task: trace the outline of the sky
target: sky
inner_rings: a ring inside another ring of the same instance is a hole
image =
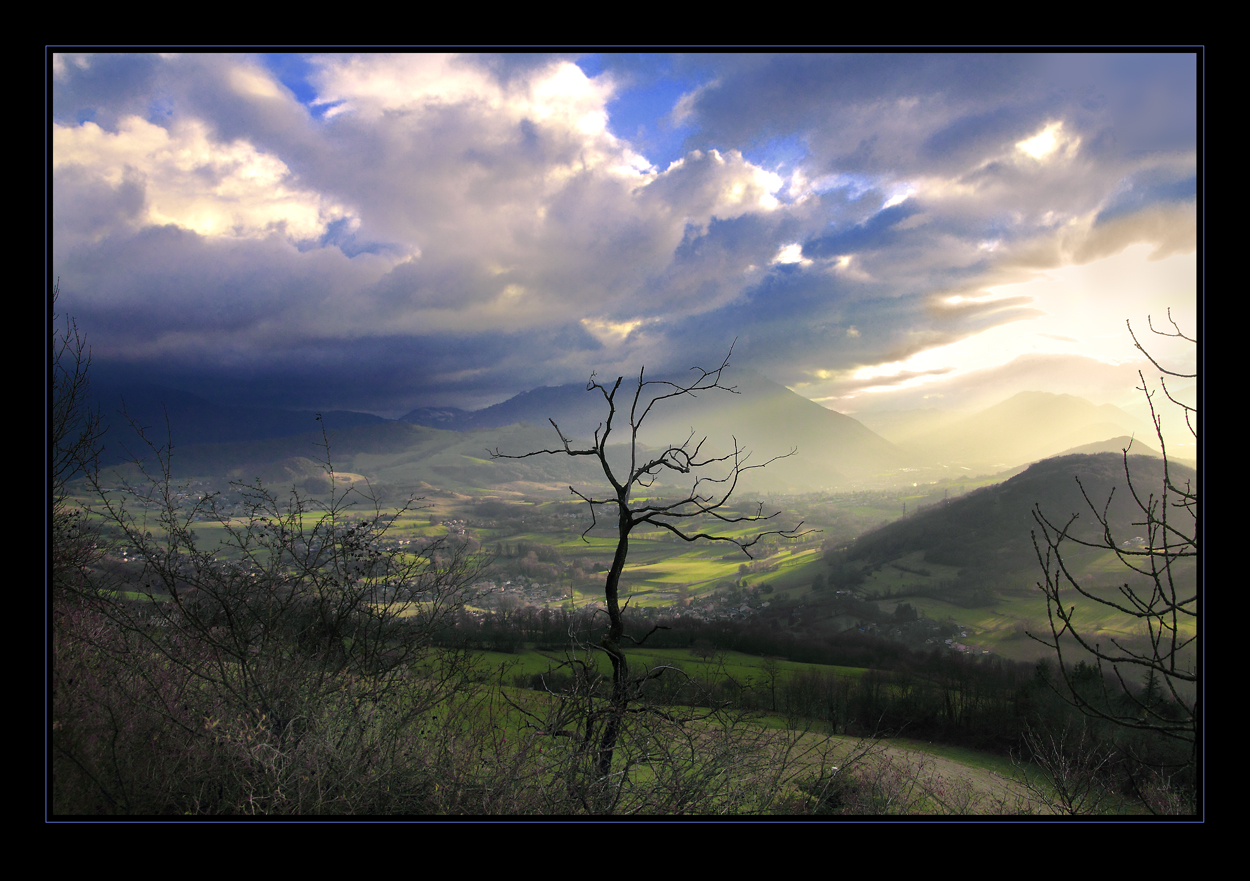
[[[1198,335],[1198,56],[1177,54],[901,53],[838,54],[53,54],[51,65],[51,273],[60,279],[59,313],[72,315],[89,339],[96,378],[179,387],[221,403],[370,411],[393,418],[417,406],[480,408],[531,388],[609,376],[716,366],[733,344],[733,361],[837,411],[853,414],[914,407],[979,409],[1025,389],[1066,393],[1130,407],[1139,401],[1137,369],[1158,375],[1133,346],[1126,319],[1163,366],[1194,372],[1194,346],[1149,334],[1148,325]]]

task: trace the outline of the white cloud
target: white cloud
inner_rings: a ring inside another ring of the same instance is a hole
[[[805,263],[809,264],[813,261],[808,260],[804,261],[802,257],[802,245],[799,243],[793,243],[782,246],[778,251],[772,262],[775,264],[784,264]]]
[[[262,152],[242,138],[225,144],[213,141],[205,124],[197,120],[183,120],[166,129],[133,115],[122,120],[116,133],[107,132],[90,121],[76,127],[53,125],[53,175],[74,166],[79,180],[92,179],[117,188],[128,175],[142,181],[145,195],[142,213],[126,223],[143,226],[172,224],[204,235],[255,238],[278,232],[295,241],[320,238],[329,223],[351,215],[343,205],[296,185],[286,164],[278,157]]]
[[[673,125],[678,127],[687,123],[695,112],[695,106],[704,93],[717,89],[721,84],[720,79],[716,79],[684,94],[678,99],[669,115],[670,120]]]
[[[462,63],[453,55],[416,53],[403,55],[319,56],[311,60],[318,71],[315,78],[318,88],[317,105],[334,105],[325,113],[329,117],[351,112],[375,119],[390,111],[402,109],[423,109],[469,102],[481,104],[492,110],[498,109],[503,101],[502,90],[497,87],[486,72],[472,65]]]
[[[272,79],[256,69],[238,65],[229,71],[229,83],[238,94],[254,98],[269,99],[280,99],[285,97],[284,93]]]
[[[1038,161],[1044,161],[1059,155],[1074,155],[1079,148],[1080,138],[1066,135],[1062,121],[1047,124],[1041,132],[1030,138],[1017,142],[1015,146],[1017,150]]]
[[[616,344],[622,342],[637,328],[644,322],[638,320],[623,322],[614,322],[597,319],[582,318],[580,324],[590,333],[603,344]]]

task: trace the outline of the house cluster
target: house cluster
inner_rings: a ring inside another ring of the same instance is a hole
[[[992,653],[991,649],[961,643],[957,642],[952,639],[948,639],[944,642],[950,650],[958,653],[976,655],[987,655]]]

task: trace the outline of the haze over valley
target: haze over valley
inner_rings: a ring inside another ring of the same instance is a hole
[[[730,370],[724,376],[738,393],[717,391],[656,410],[638,437],[643,446],[654,449],[707,437],[704,453],[724,456],[736,442],[751,454],[747,463],[775,462],[743,475],[743,488],[762,493],[793,494],[891,488],[1005,472],[1047,457],[1073,452],[1118,451],[1132,443],[1132,453],[1154,453],[1158,443],[1146,425],[1110,404],[1097,407],[1077,397],[1025,391],[998,405],[970,415],[929,411],[882,413],[875,432],[860,421],[815,404],[755,373]],[[360,453],[372,457],[368,476],[375,482],[400,486],[447,483],[447,488],[496,487],[519,481],[565,491],[551,467],[565,474],[566,463],[538,460],[491,460],[486,451],[521,452],[560,445],[552,420],[575,445],[588,445],[608,414],[602,396],[577,385],[532,390],[486,409],[422,408],[394,420],[348,411],[317,413],[217,406],[188,393],[154,387],[111,391],[95,399],[100,408],[119,413],[121,405],[139,424],[167,428],[180,453],[179,471],[204,478],[225,467],[234,472],[271,472],[285,460],[316,458],[323,426],[329,432],[336,460],[347,468]],[[602,480],[594,463],[566,473],[583,475],[580,483]],[[614,447],[628,442],[628,424],[618,415]],[[112,459],[121,454],[124,431],[116,430]],[[633,401],[629,383],[620,392]]]

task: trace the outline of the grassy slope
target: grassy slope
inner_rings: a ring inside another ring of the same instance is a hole
[[[936,814],[982,814],[1021,810],[1029,804],[1019,780],[1021,772],[1008,758],[984,752],[899,738],[877,742],[866,756],[858,759],[857,772],[885,787],[905,776],[915,781],[907,796],[910,812]],[[632,666],[676,665],[694,677],[720,678],[731,676],[741,683],[763,683],[762,659],[730,651],[706,659],[686,650],[635,650],[629,655]],[[481,653],[482,668],[498,671],[491,679],[502,684],[512,702],[538,713],[550,698],[542,693],[507,685],[516,676],[543,672],[552,666],[552,657],[534,651],[513,655]],[[799,735],[794,756],[810,755],[809,763],[820,757],[823,761],[847,762],[870,746],[861,738],[822,735],[810,732]],[[754,724],[779,731],[786,731],[787,723],[781,716],[759,716]],[[776,662],[782,679],[814,667],[781,660]],[[866,672],[859,668],[815,666],[818,670],[856,678]],[[517,717],[510,722],[509,736],[524,737],[529,732]],[[805,772],[812,777],[821,771],[815,763]],[[599,668],[606,677],[611,671],[605,661]]]

